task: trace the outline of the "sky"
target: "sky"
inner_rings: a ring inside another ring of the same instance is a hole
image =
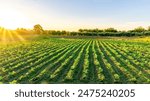
[[[19,28],[17,27],[32,28],[35,24],[39,24],[45,29],[58,30],[62,30],[75,31],[81,28],[97,28],[101,29],[106,28],[113,27],[120,30],[129,30],[139,26],[147,27],[150,26],[150,8],[149,3],[150,5],[150,0],[0,0],[0,26],[1,26],[12,29]]]

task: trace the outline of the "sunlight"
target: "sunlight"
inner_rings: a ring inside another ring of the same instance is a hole
[[[0,42],[5,43],[10,42],[21,41],[25,41],[25,37],[24,39],[23,36],[22,36],[18,33],[16,31],[4,29],[5,28],[0,28]]]
[[[25,41],[25,40],[20,34],[15,31],[12,31],[12,34],[16,36],[16,39],[17,37],[19,41]]]
[[[6,42],[6,30],[4,29],[2,29],[2,40],[1,38],[2,42]]]
[[[0,12],[0,26],[2,26],[8,29],[15,29],[19,27],[29,27],[29,23],[30,25],[29,21],[28,17],[27,17],[22,13],[17,10],[13,9],[1,9]]]
[[[0,43],[2,40],[2,28],[0,26]]]
[[[8,36],[10,39],[10,41],[15,41],[15,39],[12,34],[11,31],[7,30]]]

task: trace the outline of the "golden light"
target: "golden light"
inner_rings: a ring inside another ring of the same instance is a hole
[[[15,29],[19,27],[31,27],[29,25],[30,23],[28,17],[27,17],[22,13],[18,10],[12,9],[0,9],[0,26],[2,26],[8,29]]]
[[[14,37],[12,33],[10,31],[6,30],[9,38],[11,42],[12,41],[15,41]]]
[[[13,35],[17,38],[18,38],[19,41],[25,41],[25,37],[24,39],[23,36],[22,36],[18,33],[16,31],[12,31],[12,35]]]
[[[1,39],[2,37],[2,42],[6,42],[6,30],[4,29],[3,28],[1,33],[2,35]]]
[[[24,37],[20,34],[13,30],[9,30],[2,28],[0,28],[0,42],[5,43],[19,41],[26,41]]]
[[[1,28],[0,29],[0,41],[5,43],[15,41],[25,41],[25,40],[22,35],[21,35],[15,31],[11,30],[6,30],[9,29],[14,29],[22,27],[30,27],[30,24],[29,19],[22,13],[18,11],[20,10],[10,9],[0,9],[0,27],[2,27],[1,26],[5,28]]]

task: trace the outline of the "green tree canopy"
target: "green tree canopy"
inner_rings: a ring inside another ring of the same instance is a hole
[[[150,26],[148,26],[148,31],[150,31]]]
[[[138,27],[133,30],[130,31],[132,32],[145,32],[146,31],[145,28],[144,28],[140,26],[141,27]]]
[[[116,29],[112,28],[108,28],[103,31],[107,32],[118,32]]]
[[[33,31],[34,30],[36,34],[43,34],[44,31],[41,25],[39,24],[35,24],[37,25],[34,25]]]

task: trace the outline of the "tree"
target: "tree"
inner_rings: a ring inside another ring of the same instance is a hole
[[[108,28],[103,31],[107,32],[118,32],[116,29],[112,28]]]
[[[44,32],[44,31],[41,25],[39,24],[35,24],[37,25],[34,25],[33,31],[34,30],[36,34],[43,34]]]
[[[82,29],[77,30],[80,32],[81,32],[85,31]]]
[[[150,26],[148,26],[148,31],[150,31]]]
[[[144,28],[140,26],[141,27],[138,27],[131,31],[134,32],[145,32],[146,31],[145,28]]]

